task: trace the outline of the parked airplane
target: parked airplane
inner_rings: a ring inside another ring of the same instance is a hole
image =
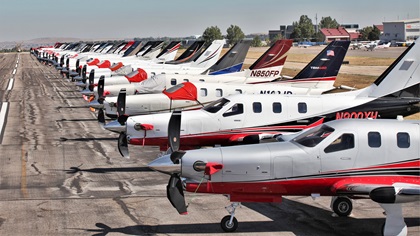
[[[233,232],[238,226],[235,211],[240,202],[281,202],[283,196],[293,195],[318,197],[323,196],[333,196],[331,203],[332,210],[340,216],[348,216],[352,210],[352,203],[350,199],[369,198],[378,203],[385,210],[386,218],[383,230],[383,235],[407,235],[407,230],[402,213],[402,203],[418,201],[420,196],[420,121],[351,119],[331,121],[300,133],[289,141],[239,146],[193,150],[185,152],[178,151],[179,141],[180,114],[176,112],[171,123],[177,126],[170,137],[172,154],[160,157],[147,165],[151,168],[171,176],[167,186],[167,198],[180,214],[187,214],[187,208],[184,197],[183,186],[187,192],[221,194],[227,195],[232,204],[226,208],[230,214],[221,219],[221,226],[224,231]]]
[[[103,73],[97,74],[98,69],[94,71],[95,79],[93,84],[98,84],[100,76],[104,75],[107,79],[107,85],[120,84],[127,84],[128,81],[133,82],[140,82],[148,78],[152,75],[164,73],[192,74],[211,73],[209,70],[219,71],[225,69],[233,73],[235,70],[227,68],[235,67],[237,72],[241,68],[234,64],[236,67],[229,63],[234,63],[237,57],[237,52],[230,54],[233,58],[228,58],[222,57],[219,61],[218,59],[223,47],[225,40],[214,40],[212,44],[207,47],[194,61],[176,64],[162,64],[156,65],[159,67],[157,71],[153,69],[137,68],[139,69],[132,71],[136,76],[132,74],[128,74],[125,76],[120,76],[110,77],[110,72]],[[242,42],[240,45],[249,49],[250,42]],[[88,86],[84,83],[78,84],[78,86],[86,88]],[[129,67],[137,67],[134,64]],[[137,78],[134,80],[130,78]],[[159,73],[152,72],[154,71]]]
[[[287,56],[288,51],[292,45],[292,40],[278,40],[258,59],[246,70],[229,73],[213,75],[205,74],[196,75],[164,74],[156,75],[139,83],[133,82],[136,81],[130,78],[124,81],[119,79],[119,82],[125,82],[125,84],[118,84],[108,85],[109,78],[105,78],[104,83],[104,96],[110,97],[117,96],[122,88],[126,88],[126,94],[130,95],[148,93],[161,93],[165,88],[169,88],[183,82],[213,82],[217,83],[221,82],[226,83],[258,83],[269,82],[279,78],[285,61]],[[239,69],[239,65],[242,66],[244,60],[249,47],[245,45],[240,49],[241,44],[236,44],[230,51],[226,53],[224,57],[220,59],[213,67],[225,64],[227,68],[214,69],[210,67],[210,71],[232,71],[232,68]],[[94,94],[97,98],[97,86],[91,91],[93,86],[89,86],[90,88],[80,92],[84,95],[88,96]],[[334,80],[324,80],[319,82],[319,88],[322,84],[329,88],[333,86]],[[232,60],[236,54],[236,60]],[[112,76],[109,80],[115,80]],[[226,60],[232,61],[230,64]]]
[[[241,84],[211,83],[199,82],[195,83],[187,82],[182,83],[168,89],[158,94],[144,94],[127,96],[126,101],[125,114],[130,116],[135,115],[167,111],[177,108],[184,109],[196,109],[201,107],[224,96],[241,93],[252,94],[295,94],[306,95],[310,94],[317,95],[329,90],[333,89],[333,84],[343,61],[349,45],[349,41],[335,41],[328,46],[296,76],[286,83],[273,83],[251,84]],[[116,118],[117,114],[117,108],[113,105],[117,104],[117,97],[108,97],[102,102],[92,102],[91,106],[95,108],[104,108],[106,115],[112,118]],[[331,86],[319,86],[319,81],[327,78],[327,83]],[[297,86],[303,82],[312,86]]]
[[[147,64],[146,65],[140,62],[129,64],[133,68],[139,68],[143,69],[146,73],[148,79],[153,74],[168,73],[191,74],[198,74],[202,73],[207,70],[213,65],[215,64],[219,57],[226,40],[214,40],[212,44],[194,61],[185,63],[177,64],[167,64],[163,63]],[[104,68],[95,69],[95,78],[99,78],[101,75],[105,75],[105,77],[109,77],[112,75],[110,69]]]
[[[240,143],[257,143],[262,138],[275,136],[284,132],[301,130],[323,119],[324,121],[347,118],[394,118],[398,115],[406,116],[420,112],[420,67],[420,44],[419,39],[406,50],[372,85],[360,90],[314,96],[284,95],[268,94],[264,95],[240,94],[225,97],[206,106],[199,110],[187,111],[183,113],[181,136],[183,149],[189,149],[202,146],[229,145]],[[111,131],[120,132],[119,149],[123,156],[128,156],[127,144],[142,145],[158,145],[163,151],[167,146],[167,132],[170,113],[148,115],[123,117],[104,126]],[[122,107],[118,114],[126,114]]]
[[[236,44],[218,60],[215,64],[202,73],[209,75],[219,75],[227,73],[233,73],[241,70],[242,65],[245,59],[247,53],[251,44],[251,40],[242,40]],[[143,69],[139,68],[138,69],[125,76],[116,76],[105,79],[107,87],[114,85],[121,85],[117,87],[125,88],[125,86],[129,87],[128,84],[133,83],[139,83],[147,79],[147,73]],[[91,95],[94,90],[94,86],[89,86],[89,91],[83,91],[82,95]],[[197,57],[197,60],[201,60],[208,56],[204,52],[201,56]],[[143,83],[143,85],[147,83],[148,88],[155,80],[150,77],[151,81]],[[89,84],[98,84],[100,79],[95,79],[92,83],[90,80]],[[190,75],[186,75],[181,72],[179,76],[184,76],[191,77],[196,76],[196,74]],[[186,63],[179,63],[173,65],[186,65]],[[86,86],[85,82],[77,85]],[[138,91],[142,91],[141,87],[137,86]],[[106,96],[110,96],[110,93],[106,91]],[[164,89],[161,88],[160,91],[155,91],[161,93]],[[210,52],[214,49],[211,49],[206,52]],[[172,72],[170,76],[174,75]],[[150,92],[150,87],[148,91]],[[118,95],[119,89],[117,93]]]

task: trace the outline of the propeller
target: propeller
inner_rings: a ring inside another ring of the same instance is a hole
[[[83,83],[86,83],[87,77],[86,78],[87,65],[84,65],[81,72],[82,80]]]
[[[98,103],[103,104],[104,100],[105,99],[103,95],[104,91],[104,75],[102,75],[99,79],[98,86],[98,90],[97,88],[98,94],[98,100],[97,98]],[[104,124],[105,122],[105,117],[104,112],[102,108],[100,108],[98,112],[98,122]]]
[[[118,122],[122,125],[125,125],[126,120],[127,122],[128,117],[125,113],[126,105],[126,89],[124,88],[123,87],[120,91],[120,92],[117,99],[117,111],[118,119],[117,117]]]
[[[168,124],[168,141],[170,148],[170,153],[171,151],[170,157],[171,161],[175,164],[180,164],[180,161],[185,152],[179,151],[180,145],[180,140],[181,118],[181,110],[174,110]],[[167,187],[167,198],[171,203],[173,207],[177,210],[179,214],[187,214],[187,206],[185,202],[184,192],[183,191],[182,182],[180,178],[180,174],[174,172],[170,178]]]
[[[88,87],[90,91],[94,91],[94,77],[95,71],[93,68],[90,72],[88,80],[89,81],[89,85]]]
[[[118,138],[118,149],[120,153],[123,157],[128,159],[130,158],[129,155],[128,144],[126,132],[121,132]]]

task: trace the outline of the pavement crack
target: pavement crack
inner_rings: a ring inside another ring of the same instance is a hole
[[[42,174],[42,173],[39,169],[38,167],[37,169],[36,162],[35,162],[31,164],[31,168],[32,166],[38,174]]]

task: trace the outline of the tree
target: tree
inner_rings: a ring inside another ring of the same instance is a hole
[[[377,40],[379,39],[380,33],[379,29],[375,28],[371,26],[368,26],[360,30],[361,36],[361,40],[371,40],[369,41]]]
[[[299,20],[299,22],[294,22],[293,25],[295,26],[292,34],[295,39],[297,39],[301,40],[306,39],[308,40],[313,37],[314,33],[314,29],[312,21],[307,15],[302,15]]]
[[[330,16],[326,17],[322,17],[321,22],[320,20],[319,27],[320,29],[325,28],[338,28],[340,26],[336,20],[331,18]]]
[[[213,26],[206,28],[202,35],[202,39],[206,42],[204,43],[208,45],[210,44],[215,40],[223,39],[222,33],[221,33],[220,29],[216,26]]]
[[[254,37],[251,44],[252,47],[261,47],[262,45],[262,43],[260,38],[258,35]]]
[[[231,25],[227,30],[226,40],[227,39],[229,43],[229,44],[233,45],[234,44],[245,38],[245,36],[243,32],[240,27],[235,25]]]

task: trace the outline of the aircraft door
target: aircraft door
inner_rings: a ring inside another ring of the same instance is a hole
[[[335,136],[329,137],[328,142],[323,142],[323,145],[320,145],[319,154],[321,161],[321,172],[338,171],[353,168],[357,156],[358,150],[356,136],[354,133],[348,132],[349,133],[332,134]]]

